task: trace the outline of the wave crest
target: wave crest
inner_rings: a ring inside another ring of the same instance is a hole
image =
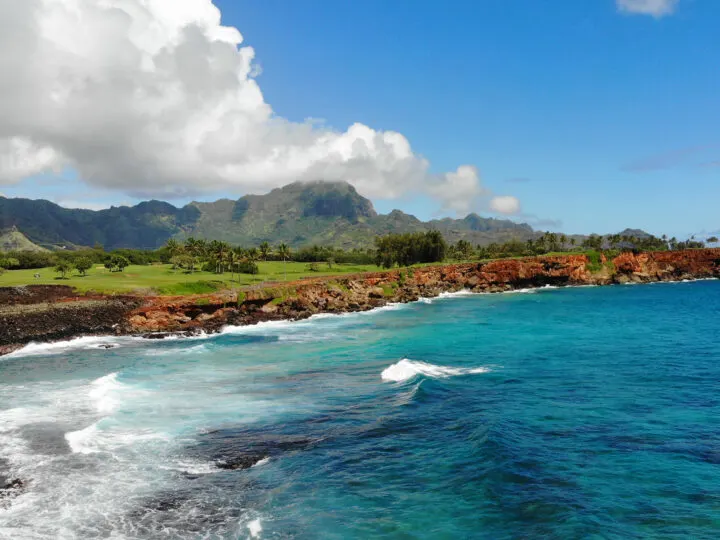
[[[420,361],[415,361],[408,359],[403,359],[385,369],[381,374],[382,380],[388,382],[400,382],[408,380],[420,375],[437,379],[463,375],[484,373],[490,371],[487,367],[469,368],[464,368],[445,366],[440,366]]]

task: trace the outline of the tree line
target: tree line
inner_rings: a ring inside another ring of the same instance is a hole
[[[5,269],[26,269],[55,268],[63,275],[76,271],[82,275],[95,265],[102,265],[112,271],[123,271],[128,265],[172,264],[174,268],[190,271],[204,269],[219,273],[230,271],[244,273],[257,272],[257,261],[294,261],[310,263],[326,263],[331,267],[335,264],[371,264],[374,259],[374,251],[366,249],[344,250],[340,248],[324,246],[310,246],[294,251],[284,242],[274,246],[268,242],[264,242],[255,247],[232,246],[226,242],[189,238],[183,242],[172,239],[163,246],[155,250],[129,249],[118,249],[107,253],[99,243],[92,248],[52,252],[28,251],[12,251],[0,254],[0,273]]]
[[[401,266],[408,266],[419,263],[441,262],[447,257],[448,245],[440,232],[432,230],[425,232],[398,234],[390,234],[375,238],[375,264],[384,268],[390,268],[396,265]]]
[[[76,270],[82,276],[95,265],[102,265],[112,272],[122,272],[128,265],[171,264],[173,269],[191,272],[202,270],[220,274],[227,272],[253,274],[259,273],[257,261],[292,261],[308,263],[308,270],[319,270],[319,263],[325,263],[330,270],[335,264],[351,263],[360,265],[371,264],[386,268],[452,260],[477,260],[540,255],[551,253],[599,251],[659,251],[701,248],[706,245],[693,237],[683,241],[665,236],[601,235],[592,234],[586,237],[576,237],[550,232],[545,232],[525,241],[515,239],[487,245],[474,245],[462,239],[450,245],[437,230],[417,233],[392,234],[376,237],[374,248],[345,250],[327,246],[307,246],[294,251],[284,242],[273,246],[268,241],[252,247],[233,246],[223,241],[188,238],[184,242],[172,239],[157,250],[122,249],[106,252],[101,245],[74,251],[47,252],[15,251],[0,253],[0,273],[6,269],[35,269],[51,267],[63,276]],[[714,236],[707,239],[710,244],[717,243],[719,239]]]
[[[669,238],[664,235],[662,237],[625,235],[616,234],[603,236],[595,234],[579,239],[575,237],[549,232],[545,232],[535,238],[524,241],[515,239],[502,243],[494,243],[484,246],[474,246],[465,240],[461,240],[449,247],[448,258],[458,260],[491,259],[526,256],[534,256],[552,253],[592,252],[607,251],[611,254],[625,251],[661,251],[705,248],[705,243],[692,237],[684,241],[678,241],[675,237]],[[707,243],[716,243],[718,239],[710,236]]]

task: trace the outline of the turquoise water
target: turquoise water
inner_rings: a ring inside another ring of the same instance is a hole
[[[294,323],[271,323],[199,339],[153,342],[126,338],[83,339],[67,344],[31,347],[0,362],[0,476],[27,479],[29,489],[0,510],[0,538],[15,538],[719,538],[720,530],[720,281],[689,283],[541,290],[525,294],[457,295],[360,314],[321,317]],[[222,468],[234,463],[255,464],[241,471]]]

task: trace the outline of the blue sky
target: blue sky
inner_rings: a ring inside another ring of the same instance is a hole
[[[521,201],[522,213],[511,218],[570,233],[613,232],[628,226],[677,235],[720,229],[717,205],[720,195],[720,76],[718,72],[720,3],[707,0],[681,0],[664,16],[621,12],[613,0],[534,2],[523,0],[485,0],[448,2],[367,0],[363,2],[332,2],[328,0],[216,0],[224,25],[238,27],[263,71],[257,80],[274,113],[296,123],[314,117],[341,131],[356,122],[402,133],[438,174],[470,162],[478,168],[483,185],[497,195],[513,195]],[[131,192],[86,189],[71,169],[62,174],[72,180],[59,183],[47,174],[0,189],[7,196],[45,197],[65,202],[122,203],[137,201]],[[426,219],[440,214],[431,196],[410,194],[395,200],[373,197],[379,212],[397,207]],[[216,192],[193,198],[216,199]]]

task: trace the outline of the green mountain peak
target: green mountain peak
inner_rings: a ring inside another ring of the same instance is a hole
[[[0,198],[0,228],[16,225],[33,242],[45,245],[91,246],[98,242],[109,249],[130,247],[151,249],[161,246],[170,238],[182,239],[191,237],[222,240],[241,245],[257,245],[265,241],[272,243],[284,242],[294,247],[318,244],[347,248],[372,246],[375,236],[392,232],[413,232],[437,229],[451,242],[463,238],[477,245],[503,241],[513,238],[524,240],[535,235],[530,226],[506,220],[485,218],[473,213],[459,220],[448,218],[424,222],[399,210],[383,216],[376,212],[371,201],[363,196],[348,182],[294,182],[263,195],[246,195],[237,200],[223,199],[212,202],[193,202],[180,209],[164,201],[146,201],[132,207],[115,207],[99,211],[67,209],[45,200],[12,199]]]

